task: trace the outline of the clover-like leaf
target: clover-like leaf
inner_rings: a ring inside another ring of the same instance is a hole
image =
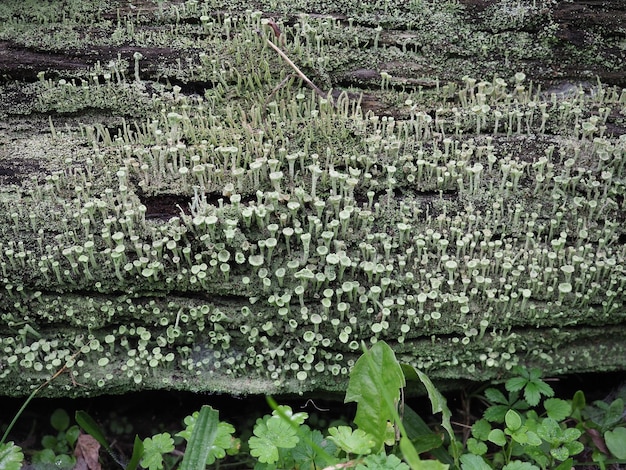
[[[360,429],[354,430],[348,426],[341,426],[337,427],[332,427],[328,429],[330,435],[329,438],[331,440],[338,446],[348,454],[365,455],[370,453],[376,444],[376,443],[372,435]]]
[[[503,448],[506,444],[506,437],[504,433],[501,429],[493,429],[489,432],[488,436],[488,440],[493,443]]]
[[[273,464],[279,460],[278,448],[291,448],[295,447],[299,440],[295,430],[289,423],[285,421],[279,416],[267,416],[262,419],[258,419],[253,430],[254,436],[250,437],[248,442],[250,449],[250,454],[258,459],[262,463]]]
[[[522,425],[522,421],[520,416],[517,412],[513,410],[509,410],[505,415],[505,422],[508,429],[513,432],[519,430]]]
[[[150,470],[159,470],[163,469],[163,455],[174,450],[174,441],[169,433],[161,433],[147,438],[143,440],[144,453],[140,464]]]
[[[366,456],[356,467],[356,470],[409,470],[410,468],[407,464],[403,462],[396,456],[392,454],[388,455],[384,453],[374,454]]]

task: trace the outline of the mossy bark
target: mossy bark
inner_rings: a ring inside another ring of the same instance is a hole
[[[1,128],[0,133],[0,347],[0,395],[24,395],[62,368],[68,370],[44,391],[51,396],[86,395],[151,388],[242,393],[341,391],[363,343],[388,340],[400,359],[421,368],[442,386],[505,377],[515,364],[541,366],[546,374],[626,369],[625,244],[626,100],[624,7],[622,2],[413,1],[255,2],[100,2],[3,2],[0,11]],[[297,71],[272,47],[272,43],[294,62]],[[302,73],[316,85],[317,92],[306,87]]]

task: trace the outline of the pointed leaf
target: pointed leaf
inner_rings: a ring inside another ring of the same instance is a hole
[[[372,435],[375,440],[375,448],[382,448],[386,434],[387,421],[394,422],[394,410],[388,408],[386,396],[393,403],[398,403],[400,396],[400,388],[405,386],[404,375],[392,349],[384,341],[379,341],[363,354],[356,362],[350,374],[350,379],[344,402],[357,402],[357,411],[354,421],[360,429]]]
[[[143,455],[143,441],[136,434],[134,441],[133,451],[131,457],[131,458],[125,468],[125,470],[136,470]]]
[[[207,463],[207,458],[214,444],[217,433],[219,421],[219,413],[208,405],[203,405],[200,410],[196,420],[181,463],[180,470],[205,470]]]
[[[495,388],[489,388],[484,391],[485,397],[490,403],[504,405],[509,404],[509,402],[502,392]]]

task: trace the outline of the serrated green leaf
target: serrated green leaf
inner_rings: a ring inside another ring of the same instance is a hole
[[[506,413],[510,408],[506,405],[495,405],[487,408],[483,414],[483,418],[490,422],[503,423]]]
[[[309,415],[305,412],[301,412],[293,413],[292,408],[286,405],[281,405],[276,408],[278,409],[273,410],[272,415],[279,417],[281,416],[289,418],[291,421],[297,425],[301,425],[305,422]]]
[[[357,402],[357,410],[354,422],[359,428],[373,437],[376,448],[383,448],[388,421],[394,422],[394,410],[389,408],[386,397],[393,403],[397,403],[400,398],[400,389],[406,385],[404,375],[392,349],[384,341],[379,341],[361,355],[353,367],[345,397],[345,402]]]
[[[505,405],[509,404],[509,402],[503,393],[499,390],[495,388],[487,388],[484,392],[485,398],[492,404],[496,404]]]
[[[460,457],[461,466],[461,470],[491,470],[491,467],[487,464],[483,458],[477,455],[465,454]]]
[[[293,448],[298,443],[299,439],[295,431],[289,423],[285,421],[279,416],[267,416],[262,419],[258,419],[253,430],[254,436],[250,437],[248,442],[251,455],[257,458],[260,462],[265,463],[272,464],[278,461],[279,457],[278,448]]]
[[[541,394],[540,390],[536,383],[529,382],[524,389],[524,397],[527,402],[532,406],[536,406],[540,402]]]
[[[477,439],[484,441],[487,440],[488,435],[491,430],[491,426],[489,422],[485,419],[480,419],[473,424],[471,430],[472,436]]]
[[[505,416],[505,422],[508,429],[514,432],[521,428],[522,422],[520,415],[516,411],[512,410],[508,410]]]
[[[5,470],[20,470],[24,459],[24,455],[21,448],[15,444],[11,441],[0,444],[0,469]]]
[[[454,441],[455,435],[451,425],[451,418],[452,414],[448,406],[445,398],[436,388],[428,376],[422,372],[416,369],[416,373],[426,389],[431,403],[433,413],[442,413],[442,427],[446,430],[451,441]]]
[[[572,406],[566,401],[561,399],[555,398],[547,398],[543,404],[548,416],[553,419],[557,421],[561,421],[570,416],[572,410]]]
[[[169,433],[161,433],[144,439],[143,444],[143,456],[141,460],[141,465],[148,468],[150,470],[159,470],[163,469],[163,455],[174,450],[174,441]]]
[[[626,459],[626,428],[622,427],[618,427],[610,431],[606,431],[604,434],[605,441],[608,449],[616,458],[621,459]]]
[[[528,381],[526,378],[522,377],[513,377],[511,378],[505,382],[505,386],[506,390],[510,391],[510,392],[523,390],[522,389],[527,385]]]
[[[376,445],[376,442],[373,436],[361,429],[354,430],[348,426],[329,427],[328,431],[330,435],[329,438],[332,441],[344,451],[348,454],[365,455],[370,453]]]

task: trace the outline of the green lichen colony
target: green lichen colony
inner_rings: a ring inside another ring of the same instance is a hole
[[[160,11],[163,18],[179,14],[175,32],[181,42],[195,36],[202,47],[157,79],[147,79],[142,64],[145,53],[101,64],[67,79],[50,78],[44,71],[29,87],[34,99],[24,113],[46,113],[44,134],[6,144],[14,158],[32,157],[33,175],[0,184],[0,234],[1,394],[24,395],[66,364],[71,375],[52,384],[50,394],[91,394],[145,387],[245,393],[342,389],[363,342],[388,341],[401,359],[439,379],[486,379],[504,375],[517,363],[539,365],[550,373],[625,368],[626,346],[618,341],[626,322],[624,202],[626,165],[626,137],[609,129],[626,114],[626,91],[598,83],[542,92],[523,72],[412,83],[396,79],[389,71],[378,74],[376,95],[394,108],[394,113],[374,112],[355,88],[321,96],[304,87],[266,41],[273,33],[263,12],[215,13],[208,4],[190,2]],[[346,26],[331,17],[302,15],[283,25],[282,49],[325,88],[324,70],[338,74]],[[370,46],[383,55],[410,53],[410,33],[405,48],[381,44],[374,27]],[[58,126],[59,119],[82,112],[81,126]],[[93,119],[88,112],[94,109],[114,117]],[[119,21],[129,32],[137,17]],[[155,44],[146,32],[135,43]]]

